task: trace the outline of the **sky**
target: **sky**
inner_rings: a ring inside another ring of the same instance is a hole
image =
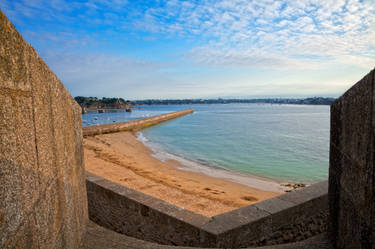
[[[17,29],[34,48],[61,80],[73,96],[121,97],[127,99],[228,98],[300,97],[326,96],[338,97],[375,67],[375,0],[260,0],[256,1],[248,0],[150,0],[146,1],[130,0],[82,0],[78,1],[58,0],[0,0],[0,8],[14,24]]]

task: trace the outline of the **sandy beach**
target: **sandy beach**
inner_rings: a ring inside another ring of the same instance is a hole
[[[136,138],[134,134],[130,132],[121,132],[89,137],[84,138],[85,164],[86,171],[110,180],[114,182],[163,200],[170,203],[183,208],[209,217],[226,212],[260,201],[282,194],[282,191],[276,188],[267,188],[267,182],[256,179],[246,178],[247,185],[234,182],[230,180],[212,177],[205,174],[186,170],[180,170],[184,167],[180,162],[173,160],[161,161],[152,156],[152,151]],[[270,186],[275,186],[275,182],[270,182]],[[260,186],[259,188],[253,187],[248,187],[251,186]]]

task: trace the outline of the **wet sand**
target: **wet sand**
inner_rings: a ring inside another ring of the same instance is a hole
[[[282,194],[282,192],[275,190],[274,192],[261,190],[227,180],[208,176],[204,174],[178,169],[184,167],[182,164],[174,160],[160,161],[152,156],[152,151],[136,138],[135,134],[128,132],[115,133],[88,137],[84,138],[85,164],[85,168],[89,172],[130,188],[160,199],[180,207],[209,217],[226,212]],[[254,178],[253,186],[260,179]],[[251,177],[247,181],[252,182]]]

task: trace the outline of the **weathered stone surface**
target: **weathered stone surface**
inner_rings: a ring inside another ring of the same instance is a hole
[[[374,81],[375,69],[350,89],[333,104],[331,110],[331,133],[330,156],[329,183],[329,206],[330,212],[329,235],[330,240],[334,243],[337,248],[375,248],[375,197],[374,192],[375,188],[374,151],[374,131],[375,127],[374,90]]]
[[[87,173],[87,182],[88,200],[90,219],[103,226],[117,232],[145,240],[168,245],[235,248],[264,245],[272,245],[303,240],[326,231],[326,222],[328,211],[327,182],[319,183],[301,190],[261,202],[210,218],[195,214],[177,207],[155,198],[114,183],[100,177]]]
[[[27,44],[2,12],[0,10],[0,45],[0,54],[1,58],[0,63],[0,77],[2,88],[11,89],[9,90],[31,91],[31,85],[29,79],[28,55],[29,45]]]
[[[326,231],[326,222],[328,214],[327,182],[322,182],[297,191],[289,193],[230,212],[215,216],[211,222],[202,227],[203,231],[216,235],[216,241],[214,245],[218,247],[235,248],[250,246],[271,245],[287,243],[295,241],[300,241]],[[207,237],[211,240],[213,238]]]
[[[105,248],[120,249],[128,248],[145,249],[194,249],[192,248],[200,249],[196,247],[188,247],[172,246],[162,245],[137,239],[120,234],[99,226],[93,222],[89,222],[88,230],[84,238],[82,248],[87,249],[101,249]],[[253,249],[333,249],[328,241],[325,233],[299,242],[279,245],[275,245],[262,247],[250,247]]]
[[[20,179],[18,176],[20,171],[15,161],[16,159],[16,138],[12,104],[11,98],[0,94],[0,151],[1,155],[7,155],[7,158],[3,157],[0,157],[0,178],[1,182],[0,187],[1,198],[0,205],[0,235],[0,245],[4,245],[6,239],[14,235],[22,222],[23,222],[24,216],[22,205],[22,197],[20,194],[22,190]]]
[[[27,44],[0,10],[0,183],[0,248],[77,248],[80,243],[88,219],[82,145],[81,115],[79,106],[75,102],[54,74],[39,57],[33,48]]]
[[[120,233],[125,234],[141,239],[155,242],[163,244],[175,245],[196,246],[200,245],[199,235],[201,226],[208,222],[209,218],[193,213],[152,197],[101,178],[88,173],[87,189],[90,219],[103,226]]]

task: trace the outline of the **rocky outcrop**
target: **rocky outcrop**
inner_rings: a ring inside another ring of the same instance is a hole
[[[48,67],[29,44],[28,45],[0,10],[0,188],[0,248],[78,248],[85,230],[86,224],[88,220],[86,191],[83,158],[81,120],[81,109],[53,72]]]
[[[79,105],[86,108],[90,110],[107,109],[120,109],[131,110],[133,107],[130,102],[131,101],[125,101],[124,99],[120,98],[107,98],[103,97],[102,99],[98,99],[97,97],[86,97],[78,96],[74,98]]]

